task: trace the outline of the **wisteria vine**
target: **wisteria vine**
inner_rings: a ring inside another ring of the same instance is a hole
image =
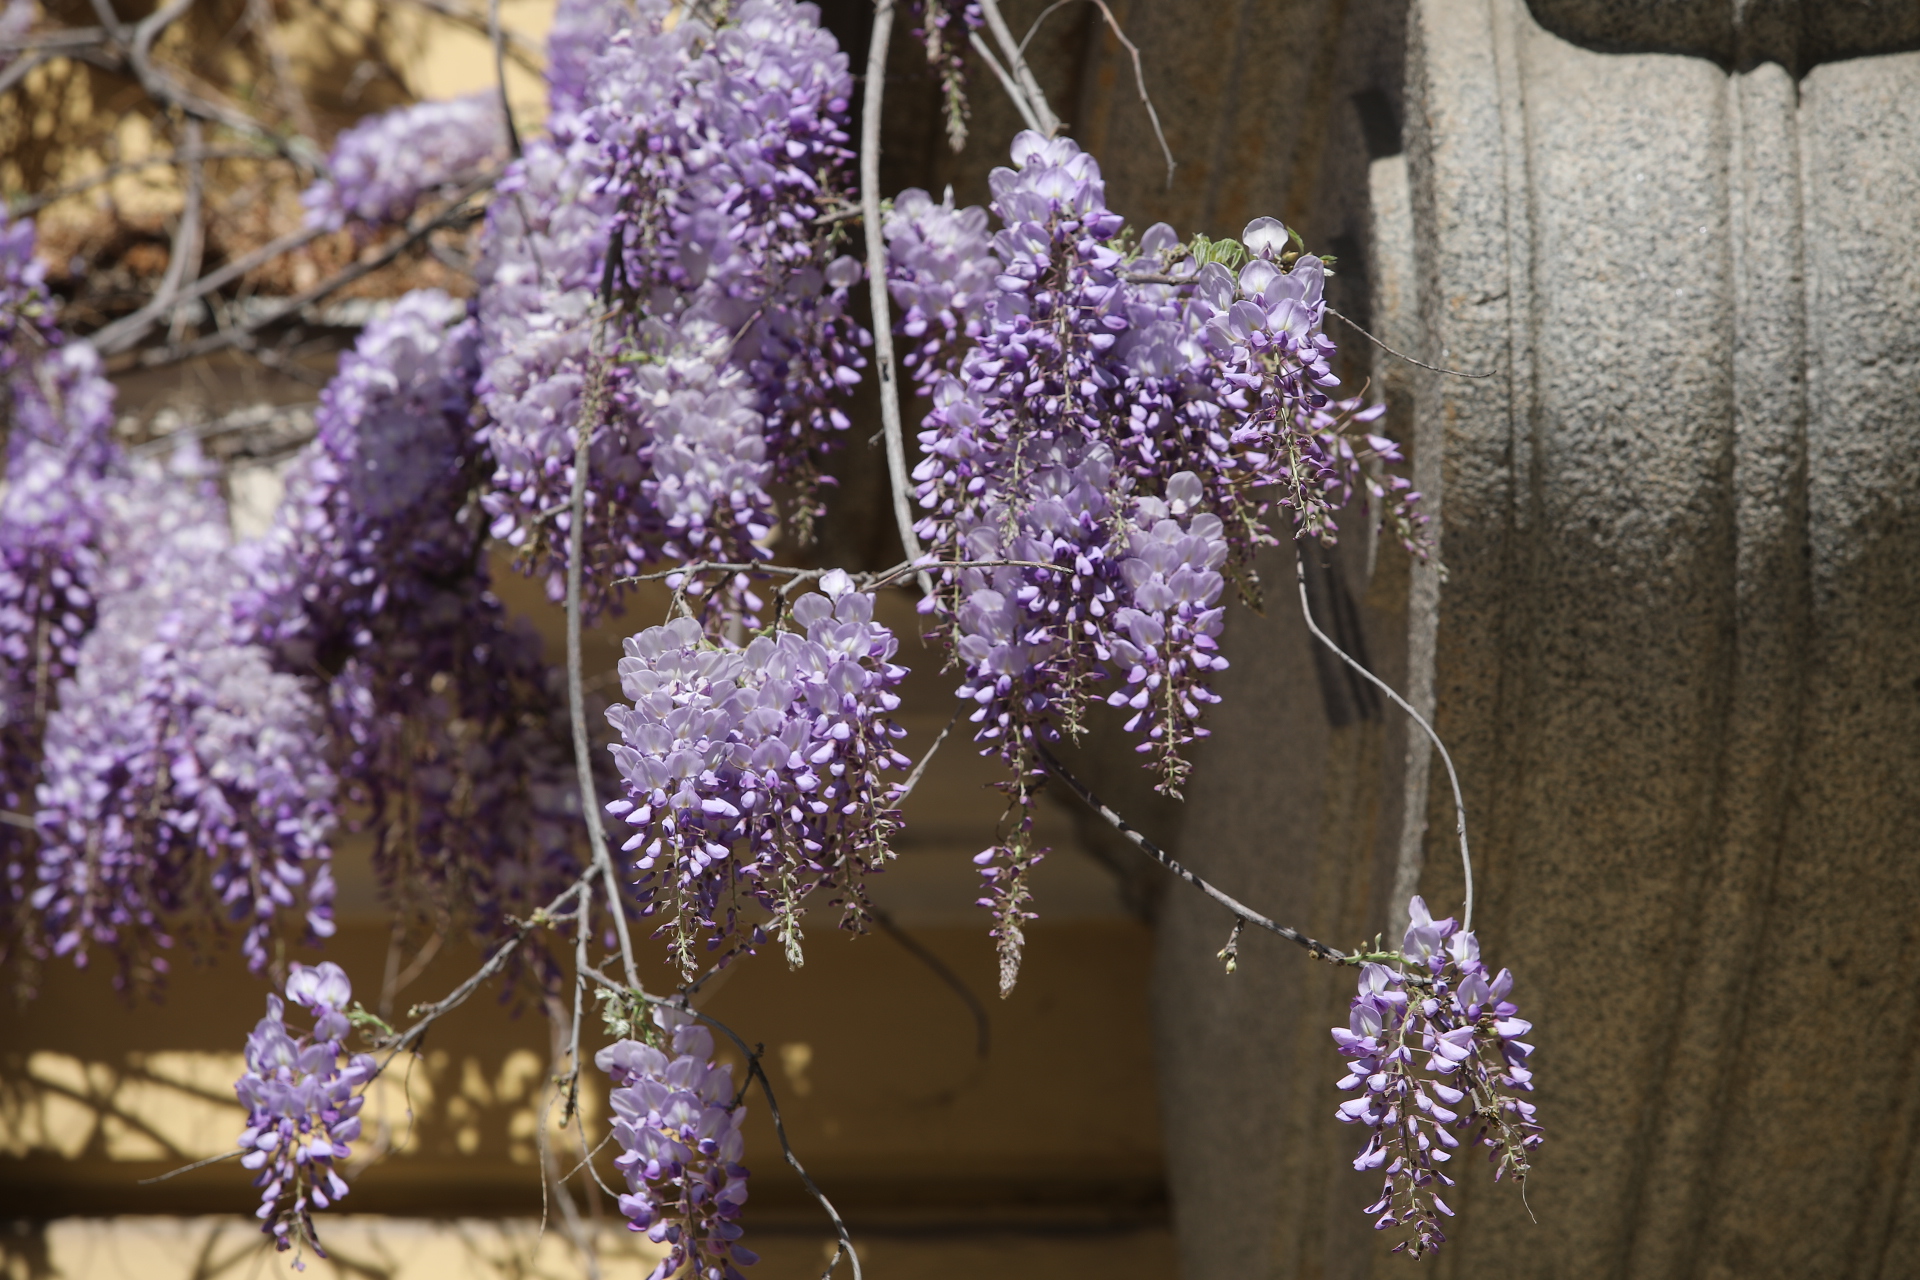
[[[953,667],[979,750],[1006,763],[1007,814],[978,863],[1005,995],[1016,982],[1032,899],[1034,797],[1055,776],[1229,912],[1361,973],[1349,1025],[1333,1035],[1349,1066],[1339,1119],[1371,1130],[1355,1167],[1385,1178],[1373,1215],[1415,1257],[1440,1246],[1450,1155],[1476,1141],[1521,1181],[1542,1139],[1511,973],[1488,974],[1475,934],[1414,900],[1402,949],[1342,952],[1259,915],[1148,844],[1065,772],[1051,749],[1111,717],[1162,791],[1178,796],[1216,694],[1228,591],[1257,604],[1256,553],[1282,539],[1333,541],[1359,500],[1416,556],[1426,553],[1420,508],[1375,405],[1341,395],[1325,321],[1327,263],[1272,217],[1227,242],[1132,227],[1108,205],[1098,162],[1059,131],[993,0],[914,5],[955,150],[968,138],[967,46],[991,63],[1028,118],[982,209],[907,189],[885,208],[855,181],[850,63],[810,3],[562,0],[550,35],[546,131],[519,144],[498,93],[401,107],[344,131],[304,200],[310,227],[371,237],[492,182],[470,301],[423,289],[395,300],[341,357],[268,532],[236,541],[209,467],[187,446],[163,463],[114,443],[112,390],[93,347],[60,331],[27,222],[0,222],[0,398],[8,438],[0,520],[0,862],[9,952],[28,964],[112,955],[122,985],[157,984],[180,936],[232,935],[251,969],[285,980],[246,1046],[244,1153],[275,1245],[319,1248],[310,1213],[336,1204],[375,1058],[346,1048],[355,1023],[395,1055],[511,961],[553,997],[573,973],[568,1114],[581,1084],[581,993],[589,981],[648,1008],[591,1059],[608,1077],[627,1223],[666,1251],[653,1274],[741,1280],[744,1095],[686,1002],[706,974],[770,943],[798,966],[807,911],[822,902],[858,932],[919,769],[900,751],[898,639],[875,618],[880,589],[919,581],[921,617]],[[332,934],[331,840],[343,829],[373,833],[376,870],[400,918],[498,943],[481,971],[401,1033],[355,1008],[343,969],[288,963],[285,949]],[[878,372],[908,561],[875,575],[778,563],[830,508],[822,462],[850,431],[849,394]],[[577,658],[568,685],[493,593],[492,548],[566,600],[576,650],[579,616],[621,609],[634,582],[665,579],[674,615],[627,638],[591,768]],[[648,921],[688,985],[671,1000],[638,991],[626,919]],[[896,332],[921,416],[918,461],[906,482],[890,351]],[[591,942],[617,937],[628,981],[617,984],[590,961]],[[876,336],[853,315],[851,289],[873,288]],[[312,1011],[310,1035],[287,1029],[287,1002]],[[877,138],[878,83],[865,100],[864,137]],[[602,814],[627,837],[611,867]],[[779,1114],[755,1051],[746,1068]],[[885,21],[868,65],[885,67]]]

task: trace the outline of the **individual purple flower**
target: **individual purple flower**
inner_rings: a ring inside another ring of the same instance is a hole
[[[338,136],[329,159],[330,172],[302,193],[309,226],[337,230],[353,222],[376,227],[404,221],[423,200],[449,193],[481,176],[506,158],[508,146],[498,93],[487,91],[452,100],[424,102],[403,106],[363,120]]]
[[[737,1222],[748,1193],[742,1132],[746,1109],[735,1092],[730,1066],[715,1064],[712,1034],[684,1011],[656,1005],[648,1041],[622,1040],[599,1051],[594,1063],[610,1076],[614,1137],[622,1151],[614,1161],[625,1176],[628,1192],[617,1199],[630,1229],[669,1249],[647,1280],[665,1280],[690,1264],[687,1275],[704,1280],[742,1280],[736,1266],[754,1264],[758,1257],[738,1243],[744,1233]]]
[[[103,537],[97,626],[80,647],[75,674],[62,685],[45,733],[44,761],[36,792],[37,884],[29,896],[53,952],[84,966],[96,946],[118,952],[121,981],[164,973],[174,930],[224,915],[242,927],[241,949],[256,972],[266,965],[269,939],[292,923],[299,937],[330,936],[333,886],[328,864],[334,778],[325,758],[323,720],[303,681],[273,669],[268,653],[236,625],[232,603],[244,577],[231,552],[224,510],[209,486],[150,469],[115,488]],[[210,914],[200,904],[203,891],[218,905]]]
[[[1354,1164],[1355,1170],[1383,1173],[1382,1196],[1368,1208],[1378,1230],[1401,1227],[1406,1235],[1394,1248],[1417,1257],[1445,1243],[1440,1218],[1454,1216],[1439,1190],[1456,1182],[1445,1170],[1463,1142],[1488,1146],[1496,1180],[1509,1173],[1524,1183],[1533,1152],[1543,1140],[1533,1104],[1517,1096],[1533,1089],[1528,1060],[1534,1048],[1520,1038],[1532,1030],[1509,998],[1514,980],[1507,969],[1489,978],[1474,934],[1459,930],[1453,918],[1434,920],[1421,897],[1410,902],[1410,925],[1395,964],[1364,963],[1348,1027],[1332,1029],[1334,1039],[1349,1068],[1337,1087],[1358,1094],[1338,1108],[1337,1118],[1372,1130]]]
[[[285,1005],[278,995],[267,996],[267,1013],[248,1038],[245,1051],[246,1070],[234,1088],[248,1112],[247,1127],[237,1140],[244,1167],[259,1171],[254,1184],[263,1190],[257,1216],[279,1250],[310,1247],[321,1259],[327,1256],[312,1225],[311,1210],[332,1207],[350,1191],[335,1165],[350,1156],[350,1143],[360,1136],[364,1088],[378,1071],[371,1055],[349,1053],[343,1042],[351,1027],[346,1013],[352,985],[339,965],[327,961],[313,967],[294,963],[286,985],[286,1000],[312,1011],[313,1033],[295,1038],[285,1023]],[[296,1256],[295,1267],[304,1271],[304,1261]]]
[[[892,745],[905,732],[889,720],[905,670],[891,662],[898,641],[872,618],[873,600],[837,570],[792,604],[790,617],[800,628],[755,637],[743,650],[714,645],[688,617],[628,638],[618,672],[629,704],[615,704],[606,715],[622,739],[611,748],[626,792],[606,808],[636,829],[623,848],[634,856],[645,914],[667,913],[659,931],[668,936],[674,962],[690,977],[695,970],[697,934],[706,931],[711,949],[727,943],[750,949],[764,934],[757,926],[739,940],[741,896],[770,912],[768,925],[794,965],[802,962],[800,922],[807,897],[824,886],[843,907],[843,924],[858,928],[865,920],[864,878],[891,856],[886,841],[899,822],[883,771],[909,763]]]

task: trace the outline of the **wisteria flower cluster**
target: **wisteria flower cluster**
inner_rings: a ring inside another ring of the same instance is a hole
[[[302,1245],[325,1257],[312,1224],[311,1210],[331,1207],[348,1194],[349,1187],[336,1168],[360,1133],[364,1090],[378,1070],[370,1055],[350,1053],[343,1043],[351,1028],[346,1012],[351,996],[351,982],[339,965],[325,961],[317,966],[293,965],[286,984],[286,1000],[310,1010],[314,1020],[312,1034],[294,1037],[285,1023],[285,1005],[279,995],[267,996],[267,1013],[248,1038],[245,1050],[246,1070],[234,1088],[248,1112],[247,1126],[238,1140],[244,1167],[259,1171],[254,1184],[262,1190],[257,1215],[279,1251]]]
[[[1289,234],[1271,218],[1249,225],[1238,276],[1217,260],[1203,263],[1162,224],[1130,241],[1120,217],[1107,209],[1098,165],[1072,142],[1023,132],[1013,144],[1013,165],[990,175],[1001,230],[982,246],[982,216],[909,191],[896,203],[889,235],[891,288],[908,310],[902,327],[921,343],[916,371],[933,394],[914,478],[925,515],[916,530],[946,567],[925,609],[932,613],[964,675],[960,695],[976,702],[977,739],[1013,766],[1013,809],[999,843],[981,855],[1007,985],[1017,971],[1027,872],[1037,856],[1028,839],[1036,746],[1082,729],[1084,707],[1102,680],[1122,683],[1106,700],[1124,708],[1163,789],[1177,794],[1216,670],[1225,578],[1252,592],[1254,551],[1271,541],[1263,492],[1276,485],[1300,532],[1332,536],[1333,515],[1374,459],[1397,459],[1392,441],[1354,431],[1379,411],[1330,401],[1332,342],[1321,333],[1323,263],[1291,250]],[[953,364],[963,331],[974,339]]]
[[[846,290],[860,278],[857,263],[834,248],[840,234],[829,215],[847,205],[844,118],[851,86],[846,62],[810,5],[784,0],[747,0],[715,20],[652,0],[625,21],[580,5],[566,11],[548,142],[536,141],[510,170],[489,216],[482,305],[484,439],[497,467],[486,503],[493,529],[561,593],[577,432],[592,441],[583,538],[590,610],[618,599],[616,582],[661,557],[761,561],[777,523],[772,487],[788,483],[800,495],[789,522],[803,534],[815,512],[816,458],[849,423],[839,403],[858,378],[866,335],[845,315]],[[758,606],[736,580],[727,607],[750,615]]]
[[[656,1005],[651,1042],[624,1039],[599,1051],[594,1063],[612,1079],[613,1135],[621,1150],[615,1162],[625,1176],[628,1192],[617,1201],[630,1229],[670,1248],[647,1280],[664,1280],[689,1266],[686,1274],[704,1280],[742,1280],[735,1264],[751,1265],[758,1257],[738,1243],[744,1233],[737,1222],[748,1193],[741,1129],[747,1110],[735,1092],[730,1066],[715,1064],[712,1034],[684,1011]]]
[[[54,323],[54,308],[35,255],[33,223],[0,219],[0,420],[7,432],[4,472],[0,476],[0,808],[16,815],[31,813],[46,725],[58,702],[60,687],[77,669],[81,643],[95,624],[106,477],[114,458],[110,435],[113,394],[91,345],[66,341]],[[40,922],[28,908],[35,840],[18,821],[0,826],[0,955],[10,954],[22,940],[32,951]]]
[[[273,647],[282,670],[326,675],[334,757],[348,791],[375,830],[381,878],[402,904],[429,915],[468,914],[482,931],[551,897],[577,869],[578,790],[554,686],[534,636],[511,627],[490,588],[482,557],[486,530],[470,498],[485,466],[466,419],[478,373],[477,328],[461,304],[435,289],[410,292],[365,331],[321,396],[315,441],[296,463],[273,528],[251,556],[255,587],[241,598],[240,611]]]
[[[956,371],[967,345],[981,336],[985,307],[1001,267],[991,253],[987,211],[981,207],[955,208],[951,188],[937,204],[926,191],[910,188],[896,197],[882,224],[888,251],[888,286],[891,297],[902,311],[896,323],[901,334],[911,340],[901,360],[925,393]]]
[[[338,231],[352,222],[376,228],[405,220],[425,199],[452,191],[477,179],[507,158],[507,138],[498,93],[487,91],[456,99],[410,104],[367,118],[339,135],[329,156],[330,172],[302,193],[309,226]]]
[[[136,969],[165,972],[170,920],[197,902],[201,886],[243,928],[241,948],[253,970],[266,966],[269,939],[291,919],[299,938],[332,934],[328,832],[333,824],[334,776],[324,756],[321,710],[299,678],[274,671],[268,654],[236,620],[230,603],[242,583],[222,505],[212,489],[149,466],[111,490],[103,539],[97,625],[80,647],[76,674],[60,689],[58,706],[47,722],[35,817],[40,846],[32,902],[54,953],[84,965],[93,946],[113,947],[121,958],[121,981]]]
[[[1510,998],[1513,976],[1506,968],[1489,977],[1474,933],[1460,930],[1452,917],[1434,921],[1422,898],[1414,897],[1400,965],[1364,963],[1348,1027],[1332,1029],[1333,1038],[1350,1065],[1337,1087],[1358,1094],[1338,1108],[1337,1118],[1372,1130],[1353,1167],[1384,1174],[1382,1196],[1366,1211],[1377,1215],[1375,1229],[1402,1228],[1407,1234],[1394,1248],[1418,1257],[1445,1242],[1439,1219],[1454,1215],[1439,1193],[1456,1182],[1444,1171],[1463,1142],[1488,1146],[1497,1180],[1508,1173],[1524,1183],[1533,1151],[1543,1140],[1534,1105],[1517,1095],[1533,1089],[1528,1060],[1534,1048],[1522,1039],[1532,1029]]]
[[[693,619],[683,618],[629,638],[618,670],[629,705],[616,704],[607,715],[622,739],[612,747],[626,793],[607,808],[637,829],[628,842],[648,914],[664,911],[674,960],[691,977],[701,929],[715,948],[740,933],[739,909],[748,902],[763,907],[791,963],[799,964],[804,898],[825,886],[845,909],[844,922],[855,927],[865,919],[864,878],[891,856],[886,843],[899,820],[880,772],[909,762],[891,745],[905,733],[889,719],[905,669],[892,663],[898,641],[873,618],[873,596],[854,590],[848,576],[836,570],[792,604],[791,617],[804,631],[781,630],[756,637],[742,650],[712,644]],[[755,925],[741,945],[752,946],[762,931]]]
[[[922,24],[912,33],[925,47],[928,63],[940,80],[948,142],[954,153],[963,150],[967,138],[971,111],[966,92],[966,63],[962,48],[970,34],[983,26],[984,16],[978,0],[963,0],[956,14],[950,0],[915,0],[914,9]]]

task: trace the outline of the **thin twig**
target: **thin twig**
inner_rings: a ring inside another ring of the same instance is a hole
[[[1126,35],[1106,0],[1087,0],[1099,8],[1111,33],[1128,52],[1132,61],[1138,94],[1148,114],[1164,157],[1167,169],[1167,188],[1171,190],[1176,168],[1176,164],[1156,110],[1145,86],[1142,59],[1139,49]],[[1036,18],[1017,48],[1022,55],[1041,25],[1050,14],[1075,0],[1056,0]]]
[[[562,911],[568,901],[583,891],[590,870],[528,919],[518,923],[514,933],[471,975],[442,1000],[415,1010],[416,1021],[403,1032],[381,1046],[390,1052],[375,1071],[376,1076],[388,1066],[393,1059],[419,1041],[433,1022],[461,1005],[489,978],[499,971],[509,957],[535,928],[541,927]]]
[[[929,767],[936,753],[952,730],[964,708],[955,710],[952,716],[913,768],[899,790],[893,797],[891,803],[896,806],[902,804],[917,786]]]
[[[180,1175],[187,1173],[240,1156],[245,1153],[240,1149],[234,1150],[206,1158],[152,1177],[138,1180],[135,1185],[149,1185],[165,1181]]]
[[[585,715],[581,644],[582,622],[582,559],[584,552],[585,497],[591,460],[591,440],[598,425],[605,374],[601,348],[608,308],[605,286],[594,344],[593,386],[583,402],[576,434],[575,463],[571,489],[566,578],[566,626],[568,698],[580,798],[595,869],[603,878],[609,912],[616,926],[625,976],[632,987],[640,987],[632,943],[617,878],[607,847],[594,781]],[[607,255],[609,276],[617,250],[617,239]]]
[[[1464,876],[1463,932],[1471,932],[1474,906],[1474,884],[1464,803],[1457,773],[1446,746],[1428,721],[1405,699],[1390,686],[1349,655],[1315,624],[1308,599],[1303,559],[1296,555],[1296,571],[1299,587],[1299,598],[1306,625],[1314,636],[1349,667],[1382,691],[1422,729],[1438,751],[1448,772],[1456,809],[1456,824]]]
[[[1036,755],[1047,772],[1057,778],[1129,841],[1178,877],[1195,887],[1238,917],[1302,946],[1318,958],[1338,963],[1351,963],[1353,958],[1292,928],[1279,924],[1245,905],[1186,868],[1132,827],[1116,812],[1106,805],[1083,783],[1062,765],[1044,744],[1036,744]]]
[[[16,40],[0,42],[0,54],[9,54],[29,51],[58,50],[103,43],[109,36],[103,27],[83,28],[65,28],[28,35]]]
[[[977,1058],[986,1059],[990,1056],[991,1040],[990,1018],[985,1008],[966,984],[949,966],[917,939],[900,927],[888,912],[876,906],[868,906],[869,914],[885,933],[905,949],[959,996],[975,1021]]]
[[[1361,326],[1329,305],[1324,311],[1346,324],[1389,355],[1421,368],[1447,375],[1473,379],[1484,379],[1494,377],[1497,370],[1484,373],[1475,373],[1444,368],[1417,359],[1390,346]]]
[[[188,164],[184,206],[170,246],[168,265],[154,296],[141,308],[94,333],[89,340],[102,355],[116,354],[136,344],[154,324],[185,304],[181,297],[182,284],[189,274],[197,275],[201,244],[203,187],[202,166],[197,162]],[[201,127],[199,120],[189,118],[185,123],[186,151],[191,155],[200,151]]]
[[[1037,133],[1042,132],[1038,118],[1024,93],[1006,69],[995,56],[990,47],[977,32],[969,32],[969,42],[975,52],[990,68],[1020,115],[1027,127]]]
[[[116,163],[105,167],[93,174],[47,192],[21,199],[13,207],[12,212],[15,217],[30,215],[54,203],[110,182],[123,175],[149,168],[228,159],[249,159],[276,161],[282,157],[254,148],[208,148],[192,154],[179,152]]]
[[[509,98],[505,67],[505,41],[499,13],[499,0],[488,0],[488,33],[493,52],[500,105],[512,157],[517,160],[522,154],[522,145]]]
[[[893,510],[903,551],[911,561],[922,555],[911,507],[887,281],[887,256],[880,211],[880,160],[883,95],[889,43],[895,15],[895,0],[877,0],[868,54],[861,127],[861,203],[873,324],[874,360],[884,428]],[[921,573],[922,591],[931,594],[931,580]]]
[[[1026,97],[1038,132],[1047,137],[1053,137],[1060,132],[1061,122],[1048,103],[1046,97],[1019,46],[1015,41],[996,0],[979,0],[987,26],[1006,61],[1011,77]]]
[[[59,53],[50,51],[36,51],[24,57],[20,57],[0,68],[0,94],[5,94],[34,70],[59,56]]]
[[[489,174],[466,185],[443,212],[413,229],[372,258],[352,264],[339,273],[250,322],[189,342],[143,352],[136,363],[141,367],[155,367],[209,354],[239,344],[253,333],[288,318],[363,277],[387,265],[431,233],[449,225],[476,220],[482,213],[467,207],[466,200],[492,184],[498,174]],[[295,235],[318,235],[304,232]]]
[[[12,811],[0,811],[0,823],[28,830],[37,830],[37,824],[34,818],[29,815]]]

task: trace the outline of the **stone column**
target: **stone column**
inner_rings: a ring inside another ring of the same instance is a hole
[[[1525,1206],[1475,1161],[1462,1171],[1458,1226],[1437,1271],[1460,1276],[1896,1276],[1920,1243],[1920,1177],[1912,1177],[1920,998],[1920,495],[1920,52],[1920,6],[1414,0],[1406,24],[1405,156],[1372,166],[1374,327],[1426,361],[1492,377],[1469,379],[1401,368],[1385,380],[1439,521],[1444,574],[1413,572],[1362,623],[1405,615],[1405,687],[1431,704],[1462,771],[1475,841],[1481,935],[1538,1025],[1540,1106],[1549,1134]],[[1171,1172],[1187,1278],[1389,1273],[1360,1211],[1376,1184],[1339,1159],[1359,1136],[1332,1121],[1338,1063],[1325,1030],[1340,1014],[1343,978],[1270,947],[1229,980],[1211,962],[1223,922],[1186,897],[1163,911],[1158,993]],[[1212,873],[1341,942],[1386,924],[1385,887],[1396,880],[1457,911],[1461,887],[1445,779],[1405,737],[1366,719],[1340,725],[1312,698],[1305,635],[1276,598],[1270,623],[1236,619],[1234,682],[1186,820],[1182,848]]]

